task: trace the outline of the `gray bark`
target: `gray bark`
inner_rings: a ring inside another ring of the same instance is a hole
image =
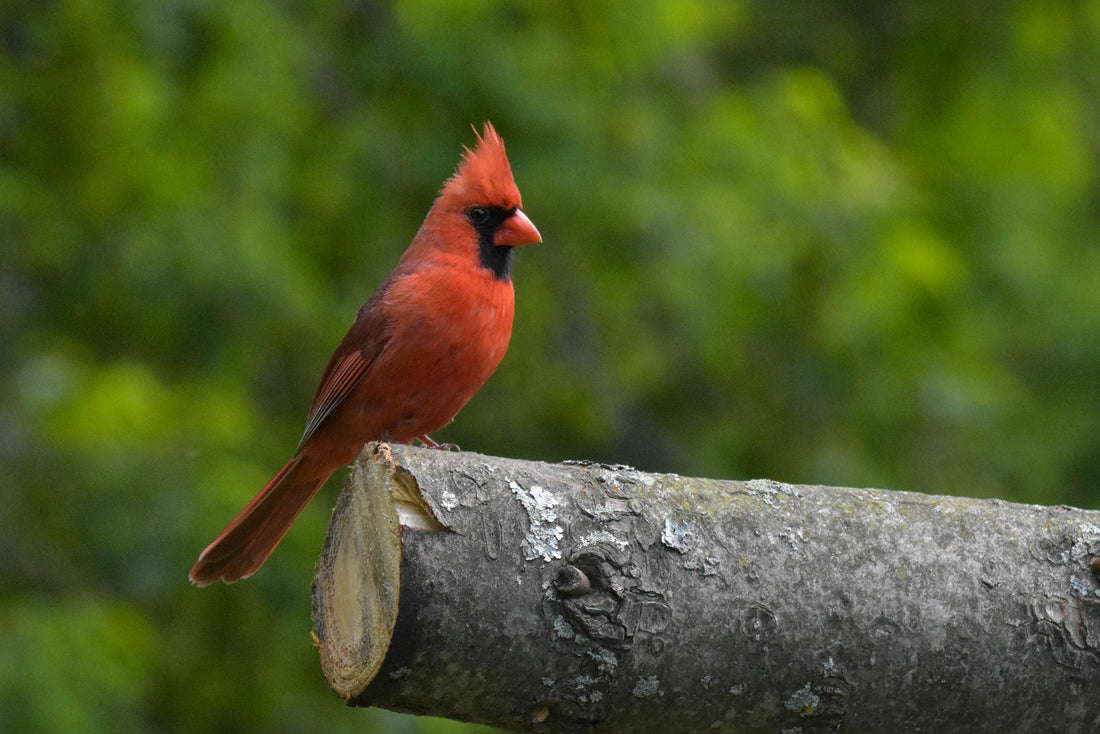
[[[395,446],[392,457],[407,488],[410,478],[446,532],[402,529],[400,598],[392,640],[375,678],[361,691],[340,690],[353,704],[481,722],[516,731],[667,732],[1100,732],[1100,584],[1090,564],[1100,551],[1100,512],[878,490],[685,478],[593,464],[549,464]],[[315,625],[322,648],[349,645],[335,630],[348,625],[349,605],[318,603],[340,578],[326,573],[323,559],[315,586]],[[362,531],[348,532],[354,516],[337,508],[325,553],[330,558],[365,554]],[[344,492],[365,501],[380,495],[387,473],[358,472]],[[373,447],[359,462],[374,463]]]

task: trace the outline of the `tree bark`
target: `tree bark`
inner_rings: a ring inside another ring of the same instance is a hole
[[[368,445],[335,511],[315,585],[315,629],[319,642],[330,682],[350,703],[485,723],[516,731],[561,732],[961,732],[1100,732],[1100,559],[1100,512],[891,491],[686,478],[589,463],[547,464],[425,449]],[[400,591],[392,640],[382,659],[362,662],[379,672],[363,689],[345,683],[370,676],[341,669],[358,664],[348,651],[378,643],[346,632],[371,628],[345,590],[380,583],[374,571],[351,583],[356,568],[371,569],[372,532],[348,506],[378,501],[392,485],[420,494],[444,531],[402,529]]]

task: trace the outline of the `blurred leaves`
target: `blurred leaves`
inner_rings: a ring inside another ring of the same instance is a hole
[[[516,333],[501,370],[438,439],[487,453],[552,460],[587,457],[682,473],[908,489],[1097,507],[1100,466],[1100,5],[1059,1],[940,5],[851,2],[814,6],[711,0],[583,3],[439,2],[214,3],[71,0],[0,7],[0,282],[0,594],[0,729],[16,731],[466,731],[458,724],[346,709],[326,691],[309,637],[308,583],[335,486],[308,510],[261,575],[234,588],[190,589],[185,573],[199,550],[288,457],[323,364],[362,302],[393,266],[478,123],[491,118],[505,137],[527,210],[546,240],[518,258]]]
[[[146,672],[153,661],[156,634],[146,617],[132,608],[108,600],[75,599],[59,604],[15,599],[0,606],[0,621],[6,633],[0,648],[0,722],[5,730],[60,731],[98,731],[107,721],[116,731],[139,731],[144,729],[151,684]]]

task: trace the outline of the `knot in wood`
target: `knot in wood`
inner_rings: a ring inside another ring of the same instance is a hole
[[[570,556],[570,563],[585,575],[593,588],[609,590],[617,596],[622,596],[623,588],[626,578],[625,569],[630,563],[629,553],[607,543],[598,543],[577,548]]]
[[[580,547],[570,555],[570,562],[562,567],[554,581],[555,586],[562,595],[566,618],[589,638],[610,645],[622,644],[627,635],[627,629],[621,617],[625,583],[627,579],[623,569],[630,564],[629,553],[609,543],[597,543]]]
[[[576,566],[567,564],[560,567],[554,580],[554,586],[563,597],[577,597],[585,595],[591,591],[591,583],[586,574]]]

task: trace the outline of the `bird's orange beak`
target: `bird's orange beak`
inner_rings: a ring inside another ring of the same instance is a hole
[[[538,230],[522,210],[516,208],[516,211],[498,227],[494,235],[493,244],[497,246],[516,246],[534,243],[541,243],[542,239]]]

